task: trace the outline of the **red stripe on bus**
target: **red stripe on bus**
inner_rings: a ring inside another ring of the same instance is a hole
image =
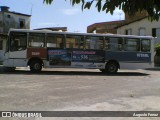
[[[47,58],[47,49],[45,48],[27,48],[27,58],[37,57],[42,58]]]

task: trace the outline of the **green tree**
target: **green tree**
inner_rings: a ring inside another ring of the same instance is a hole
[[[106,13],[111,12],[109,13],[113,14],[113,11],[117,8],[122,9],[124,12],[130,14],[128,15],[133,15],[137,12],[140,12],[144,10],[148,12],[148,14],[152,21],[153,20],[158,20],[160,15],[160,0],[70,0],[71,4],[74,6],[76,4],[81,4],[82,6],[82,10],[85,9],[90,9],[90,8],[93,4],[94,3],[97,5],[95,6],[99,12],[101,11],[105,11]],[[44,3],[49,4],[50,4],[55,0],[44,0]]]

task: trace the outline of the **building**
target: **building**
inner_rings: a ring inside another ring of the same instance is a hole
[[[150,36],[157,37],[156,41],[154,42],[156,43],[160,42],[160,20],[158,21],[150,21],[147,16],[130,22],[128,22],[117,27],[117,34],[133,35],[146,36]]]
[[[0,7],[1,8],[0,15],[0,33],[8,33],[8,32],[10,28],[25,29],[30,29],[30,19],[31,15],[24,14],[16,12],[13,12],[9,11],[9,7],[3,6]]]
[[[131,22],[134,21],[138,20],[147,16],[148,15],[146,11],[140,11],[142,12],[138,12],[133,16],[129,16],[126,12],[125,15],[125,20],[113,21],[104,22],[96,23],[93,24],[88,26],[87,28],[87,32],[90,33],[94,33],[92,32],[99,33],[111,33],[116,34],[117,32],[117,27]]]
[[[119,20],[121,21],[113,21],[107,22],[95,23],[87,27],[87,33],[94,33],[92,32],[99,33],[111,33],[116,34],[117,32],[118,31],[114,28],[122,24],[123,22],[124,24],[124,20]]]
[[[30,29],[30,21],[31,15],[24,14],[16,12],[13,12],[9,11],[9,7],[5,6],[0,6],[0,60],[1,62],[4,54],[6,41],[7,36],[6,38],[8,32],[10,28],[23,29]]]

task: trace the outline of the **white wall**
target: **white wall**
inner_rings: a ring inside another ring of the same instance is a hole
[[[140,28],[145,28],[145,36],[152,36],[152,28],[160,28],[160,20],[158,21],[152,21],[152,22],[147,19],[149,18],[146,18],[139,21],[135,21],[137,22],[131,23],[129,24],[118,28],[117,30],[117,34],[125,34],[125,31],[129,29],[133,30],[132,31],[132,35],[140,35],[140,31],[139,33]],[[158,39],[157,37],[156,43],[157,41],[160,42],[160,36]]]
[[[9,29],[11,28],[15,28],[19,29],[20,27],[20,19],[23,19],[25,22],[24,28],[22,29],[30,29],[30,16],[20,15],[22,14],[17,14],[10,12],[4,12],[4,16],[3,21],[4,19],[4,23],[3,28],[4,26],[3,31],[4,33],[8,33]]]

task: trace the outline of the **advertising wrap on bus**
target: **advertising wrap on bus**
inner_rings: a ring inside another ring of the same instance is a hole
[[[104,63],[105,61],[105,56],[104,58],[105,52],[102,50],[89,50],[81,51],[83,50],[79,51],[81,50],[75,50],[77,51],[73,51],[72,54],[72,61],[75,62],[89,62],[100,63]]]
[[[105,52],[102,50],[73,50],[73,51],[61,49],[55,49],[52,48],[48,49],[48,60],[50,65],[61,66],[80,66],[78,67],[82,66],[80,67],[84,66],[79,64],[73,64],[76,63],[82,63],[80,62],[91,63],[93,64],[98,63],[104,63],[105,61],[105,56],[104,58]],[[94,67],[95,66],[96,68],[96,65],[92,65],[90,64],[90,67]]]
[[[55,49],[51,49],[49,50],[48,51],[48,57],[49,63],[50,65],[63,66],[70,66],[71,64],[71,53],[68,51],[60,49],[59,50]]]

